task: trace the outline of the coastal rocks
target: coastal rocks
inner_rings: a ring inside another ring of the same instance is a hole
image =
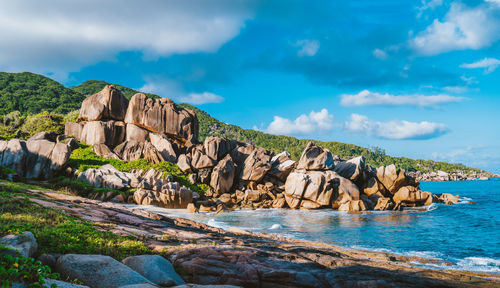
[[[90,287],[115,288],[125,285],[147,283],[151,282],[138,273],[127,266],[108,256],[98,255],[89,255],[67,254],[58,258],[56,265],[56,271],[61,275],[63,279],[78,279]]]
[[[168,139],[168,138],[160,134],[151,133],[150,132],[149,137],[151,143],[156,149],[159,153],[163,159],[163,161],[168,161],[172,163],[176,163],[177,161],[177,154],[172,144]]]
[[[333,200],[337,198],[338,194],[338,188],[340,181],[340,177],[335,172],[331,171],[320,172],[320,171],[306,171],[294,170],[288,177],[285,184],[285,192],[284,194],[286,202],[290,208],[295,209],[300,208],[309,209],[318,208],[324,206],[330,206]]]
[[[176,182],[173,182],[172,177],[162,178],[156,176],[154,170],[149,170],[143,178],[143,180],[139,183],[137,191],[134,192],[133,198],[136,203],[140,205],[154,205],[166,208],[180,208],[184,209],[187,208],[188,204],[193,202],[194,194],[192,191]]]
[[[7,247],[16,251],[15,253],[23,257],[27,258],[31,257],[35,254],[38,247],[37,242],[33,234],[28,231],[26,231],[18,235],[8,235],[0,238],[0,245]]]
[[[283,182],[285,182],[287,178],[291,171],[295,168],[296,162],[292,160],[291,161],[290,154],[285,151],[277,155],[272,158],[270,164],[271,164],[271,168],[268,172],[268,176],[269,175]]]
[[[419,190],[415,187],[411,186],[406,186],[399,189],[393,196],[393,200],[396,204],[401,203],[412,205],[428,205],[432,204],[433,200],[432,194],[430,192],[426,192]]]
[[[98,188],[105,188],[121,190],[129,189],[137,186],[139,182],[137,178],[134,174],[120,171],[115,168],[112,165],[108,164],[100,167],[98,169],[92,168],[87,169],[78,176],[78,180],[86,182]]]
[[[128,105],[128,101],[114,85],[107,85],[99,92],[86,98],[82,103],[79,116],[77,121],[97,121],[104,119],[123,121],[125,117],[125,113]]]
[[[213,159],[211,158],[206,154],[205,153],[202,145],[199,145],[193,149],[191,153],[191,166],[196,169],[210,168],[215,166],[218,163]]]
[[[61,142],[57,143],[46,140],[33,140],[25,141],[17,139],[13,139],[8,141],[0,141],[0,165],[7,168],[15,169],[20,176],[28,178],[43,179],[48,179],[53,177],[63,169],[70,156],[72,149],[70,145]]]
[[[122,261],[123,263],[143,276],[148,279],[153,283],[157,285],[166,287],[170,286],[179,285],[185,284],[184,280],[176,273],[172,265],[169,261],[162,257],[158,255],[141,255],[139,256],[133,256],[126,258]]]
[[[189,158],[184,154],[180,154],[177,161],[177,165],[181,171],[185,173],[189,173],[192,171],[190,158]]]
[[[355,182],[362,180],[364,169],[365,171],[365,160],[363,156],[358,157],[354,158],[347,161],[341,162],[336,163],[334,170],[336,172],[341,176]]]
[[[203,144],[204,150],[207,156],[216,161],[218,161],[222,159],[236,147],[236,141],[235,141],[220,137],[207,137]]]
[[[457,194],[456,196],[448,193],[443,193],[440,195],[438,195],[438,200],[447,205],[450,205],[455,204],[459,202],[460,197]]]
[[[179,139],[184,139],[184,142],[191,136],[198,139],[198,121],[194,112],[190,110],[179,108],[168,98],[157,99],[147,98],[146,94],[139,93],[133,96],[129,103],[125,118],[126,123],[135,125],[143,128],[151,132],[163,134]]]
[[[307,146],[303,152],[299,161],[296,169],[311,170],[326,170],[333,169],[335,164],[334,165],[334,160],[332,155],[329,150],[315,145],[313,142],[309,142]]]
[[[376,176],[378,180],[382,183],[389,193],[394,194],[402,187],[405,186],[406,180],[405,170],[396,169],[396,165],[392,164],[388,166],[383,166],[376,169]]]
[[[107,145],[103,144],[96,144],[92,147],[92,151],[98,155],[104,158],[109,159],[119,159],[119,158]]]
[[[131,141],[126,141],[117,146],[114,150],[114,153],[119,156],[122,160],[127,161],[131,161],[136,160],[142,158],[146,159],[149,163],[160,163],[161,161],[165,161],[162,154],[148,141],[144,142],[140,142],[133,140],[129,140]]]
[[[247,181],[253,181],[258,182],[263,179],[265,175],[271,168],[270,160],[273,156],[271,152],[262,148],[255,148],[246,158],[243,163],[241,167],[240,179]]]
[[[214,168],[211,174],[211,178],[210,185],[214,190],[217,195],[223,194],[229,192],[232,188],[235,175],[235,166],[229,154],[225,158],[220,161]]]

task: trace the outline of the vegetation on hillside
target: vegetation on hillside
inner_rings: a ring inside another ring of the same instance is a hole
[[[79,108],[81,103],[85,97],[76,91],[65,87],[59,83],[49,78],[36,74],[27,72],[19,73],[14,73],[0,72],[0,115],[5,115],[14,111],[20,111],[22,115],[35,114],[45,111],[56,113],[64,114]]]
[[[268,134],[260,131],[245,129],[235,125],[230,125],[217,120],[204,111],[194,106],[182,103],[178,105],[195,111],[199,121],[199,133],[201,142],[208,136],[219,136],[251,144],[268,149],[276,153],[284,151],[288,151],[294,160],[298,160],[309,141],[313,141],[318,145],[329,149],[333,154],[338,155],[345,160],[362,155],[365,157],[367,163],[375,167],[386,165],[394,164],[398,167],[410,171],[420,171],[425,172],[441,170],[447,172],[462,171],[468,173],[472,171],[479,172],[483,170],[467,167],[461,164],[454,164],[420,159],[416,160],[404,157],[392,157],[386,154],[383,149],[376,147],[370,149],[351,144],[332,141],[325,142],[308,139],[298,139],[294,137]]]
[[[105,86],[111,84],[104,81],[98,80],[90,80],[84,82],[77,86],[70,88],[83,95],[87,96],[92,95],[102,90]],[[131,99],[132,96],[137,93],[143,93],[136,90],[117,84],[113,84],[127,99]],[[149,98],[160,98],[157,94],[145,93]]]
[[[15,111],[0,117],[0,140],[9,140],[13,138],[27,139],[39,132],[47,131],[48,132],[54,132],[59,135],[64,133],[65,115],[45,111],[34,115],[22,115],[19,111]]]

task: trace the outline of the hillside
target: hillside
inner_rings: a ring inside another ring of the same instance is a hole
[[[244,129],[235,125],[229,125],[214,118],[204,111],[192,105],[182,103],[178,106],[194,110],[196,112],[200,125],[200,142],[209,136],[219,136],[243,142],[251,143],[258,146],[271,150],[276,153],[283,151],[287,151],[291,154],[293,159],[298,160],[302,152],[309,141],[314,141],[317,145],[322,146],[328,149],[334,154],[338,155],[343,159],[348,159],[358,156],[363,155],[368,163],[374,167],[393,164],[408,171],[420,171],[425,172],[441,170],[447,172],[462,171],[468,173],[472,171],[479,172],[483,172],[480,169],[472,168],[459,164],[454,164],[420,159],[416,160],[404,157],[393,157],[386,155],[383,149],[376,147],[370,149],[351,144],[332,141],[325,142],[308,139],[298,139],[294,137],[278,135],[273,135],[249,129]]]
[[[72,90],[77,92],[82,95],[87,96],[92,95],[102,90],[105,86],[111,84],[104,81],[98,80],[89,80],[84,82],[77,86],[71,87]],[[140,92],[136,90],[117,84],[112,84],[115,85],[126,98],[130,100],[133,95]],[[145,93],[148,97],[155,98],[160,98],[157,94]]]
[[[22,73],[12,73],[0,72],[0,115],[8,115],[1,118],[0,139],[9,139],[17,135],[28,137],[37,132],[42,128],[51,126],[53,131],[59,131],[62,124],[55,125],[54,119],[73,119],[78,115],[73,113],[65,117],[55,114],[65,114],[78,109],[86,96],[96,93],[109,83],[98,80],[92,80],[86,81],[77,86],[67,88],[55,81],[41,75],[26,72]],[[195,110],[200,123],[200,140],[202,141],[208,136],[220,136],[256,145],[278,153],[286,150],[291,154],[293,159],[298,159],[310,139],[298,139],[294,137],[273,135],[232,125],[226,124],[212,117],[207,113],[194,106],[187,104],[179,104],[179,106]],[[411,171],[420,171],[425,172],[441,170],[448,172],[461,171],[466,173],[475,172],[482,172],[482,170],[468,167],[460,164],[452,164],[420,159],[416,160],[403,157],[392,157],[386,154],[384,150],[377,147],[369,148],[333,141],[314,141],[319,145],[327,148],[335,154],[344,159],[363,155],[369,164],[375,167],[395,163],[398,167]],[[114,85],[129,99],[139,91],[120,85]],[[34,116],[29,116],[43,111],[51,112],[51,115],[42,114]],[[29,125],[32,118],[43,125]],[[146,93],[150,97],[159,98],[158,95]],[[15,111],[20,111],[22,116],[18,116]]]
[[[75,91],[65,87],[59,83],[51,79],[44,76],[28,72],[18,73],[12,73],[0,72],[0,115],[5,115],[14,111],[20,111],[23,115],[34,114],[44,111],[65,114],[71,111],[78,109],[85,96]]]

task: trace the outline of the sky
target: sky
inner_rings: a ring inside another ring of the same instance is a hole
[[[0,1],[0,71],[15,72],[29,71],[50,77],[69,87],[91,79],[102,80],[196,105],[221,121],[274,134],[287,135],[303,138],[351,143],[366,147],[381,147],[390,155],[460,163],[500,173],[500,0],[432,0],[410,1],[393,0],[321,1],[258,1],[218,0],[159,1],[112,0],[106,1],[26,0]]]

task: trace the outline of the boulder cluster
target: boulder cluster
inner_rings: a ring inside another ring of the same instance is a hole
[[[8,141],[0,141],[0,166],[16,170],[17,175],[25,178],[46,179],[52,178],[56,175],[65,167],[66,163],[70,156],[73,149],[78,146],[77,142],[72,138],[58,137],[53,133],[41,132],[28,139],[27,141],[17,139],[13,139]]]
[[[96,186],[116,189],[137,188],[132,198],[136,204],[161,206],[169,208],[187,208],[191,211],[215,211],[234,207],[257,208],[281,208],[304,209],[331,208],[344,211],[385,210],[398,210],[406,206],[410,207],[428,205],[440,199],[429,192],[420,191],[418,181],[393,165],[373,169],[362,156],[343,161],[328,150],[311,143],[307,145],[298,162],[292,160],[286,151],[276,155],[269,150],[220,137],[207,137],[203,143],[198,143],[198,120],[193,111],[177,107],[170,99],[151,99],[140,93],[133,96],[129,102],[114,86],[110,85],[83,102],[77,122],[66,123],[65,132],[79,141],[92,145],[94,152],[103,157],[121,159],[127,161],[144,158],[153,163],[164,161],[175,162],[184,173],[190,173],[191,184],[205,184],[210,187],[203,197],[158,172],[153,170],[130,173],[120,172],[108,165],[97,169],[90,169],[80,174],[79,178]]]
[[[107,85],[99,92],[85,99],[82,104],[77,122],[66,122],[65,127],[65,134],[73,137],[80,142],[92,145],[95,153],[106,158],[113,158],[128,161],[144,158],[153,163],[164,161],[177,162],[178,147],[190,139],[196,140],[198,136],[198,121],[194,112],[187,109],[178,108],[171,100],[166,98],[158,99],[147,98],[143,93],[136,93],[129,102],[113,85]]]

